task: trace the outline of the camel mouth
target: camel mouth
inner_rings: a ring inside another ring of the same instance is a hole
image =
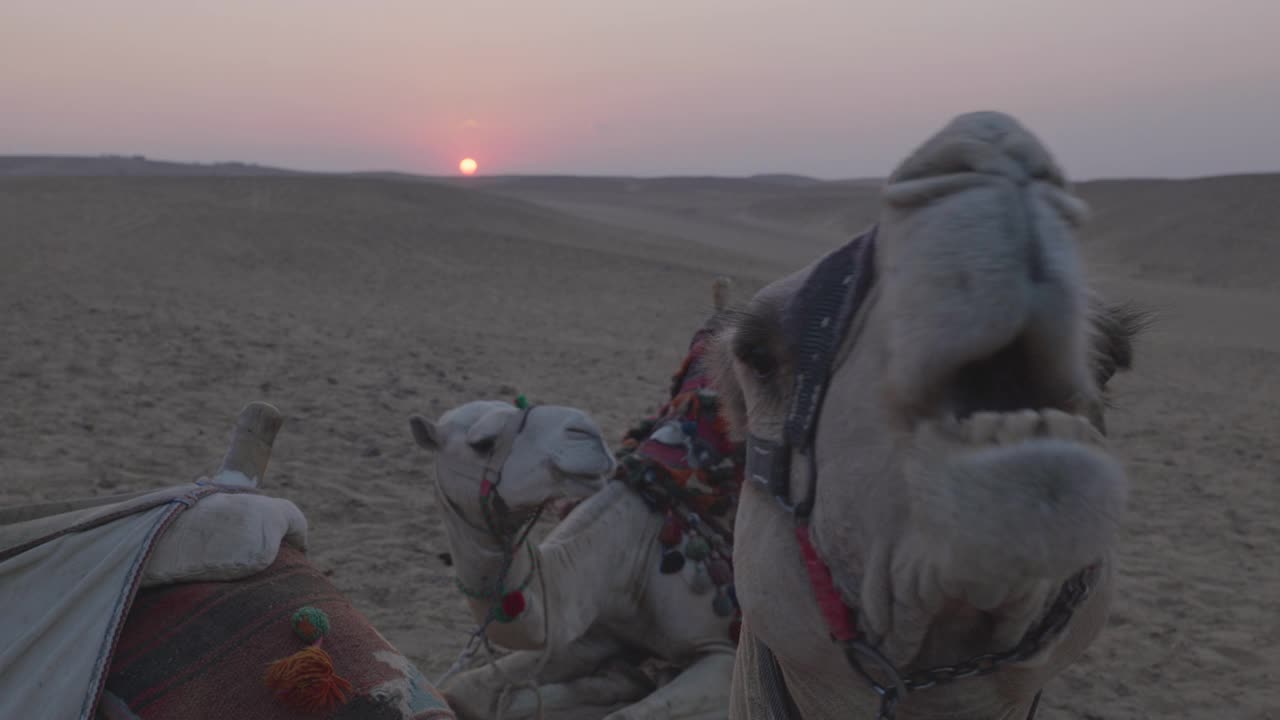
[[[970,445],[1006,445],[1039,439],[1054,439],[1099,446],[1104,444],[1103,432],[1085,412],[1089,392],[1069,379],[1087,375],[1074,371],[1072,360],[1060,352],[1037,352],[1025,335],[987,356],[967,363],[952,372],[935,394],[934,411],[918,421],[917,426],[928,425],[940,435]]]
[[[592,472],[570,472],[558,471],[558,475],[562,483],[562,495],[568,499],[580,499],[592,496],[604,487],[607,476]]]
[[[1011,412],[979,412],[962,419],[953,415],[924,421],[919,427],[919,432],[934,434],[958,444],[981,447],[1015,445],[1038,440],[1057,440],[1102,448],[1106,446],[1105,438],[1088,417],[1054,409],[1035,410],[1025,409]]]
[[[1008,413],[1026,410],[1055,409],[1072,412],[1074,401],[1082,395],[1078,389],[1059,379],[1073,374],[1061,367],[1066,359],[1055,351],[1035,353],[1029,338],[1024,334],[993,353],[962,365],[948,379],[943,394],[943,406],[961,421],[982,412]]]

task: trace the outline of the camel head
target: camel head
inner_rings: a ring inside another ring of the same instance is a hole
[[[596,493],[617,465],[598,425],[582,411],[569,407],[541,405],[522,410],[508,403],[493,401],[472,401],[445,412],[436,423],[416,414],[409,421],[416,443],[436,454],[436,480],[439,488],[477,527],[484,527],[477,504],[483,479],[494,484],[513,521],[520,521],[547,502],[559,498],[580,498]]]
[[[810,457],[817,463],[809,535],[865,639],[900,669],[931,667],[1014,647],[1057,595],[1064,582],[1086,568],[1102,567],[1099,584],[1109,582],[1109,558],[1126,501],[1127,477],[1103,438],[1104,385],[1116,370],[1128,368],[1140,316],[1097,302],[1088,288],[1076,236],[1087,212],[1042,144],[1015,120],[997,112],[960,115],[907,158],[888,179],[872,244],[860,261],[868,271],[865,293],[838,336],[814,425],[812,454],[791,453],[789,502],[800,502],[810,486]],[[718,386],[734,433],[781,443],[797,385],[796,301],[817,262],[760,290],[717,337],[713,354]],[[798,663],[807,652],[794,639],[802,630],[781,620],[783,599],[767,565],[750,560],[770,553],[752,530],[779,522],[784,512],[762,487],[751,485],[740,505],[737,536],[738,594],[749,626],[785,660],[789,646]],[[1077,655],[1100,629],[1108,592],[1096,588],[1057,648],[1023,663],[1040,674],[1025,683],[1030,692]],[[816,643],[829,643],[821,629],[807,628]],[[808,586],[793,588],[794,595],[812,596]],[[866,684],[850,674],[848,686]]]

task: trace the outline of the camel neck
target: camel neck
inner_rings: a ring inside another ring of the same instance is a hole
[[[457,579],[464,587],[477,592],[494,587],[507,557],[507,550],[500,539],[494,536],[483,524],[478,511],[468,512],[469,507],[453,502],[437,482],[435,486],[436,499],[443,512]],[[527,553],[516,547],[506,577],[506,582],[517,582],[529,572],[532,563]]]

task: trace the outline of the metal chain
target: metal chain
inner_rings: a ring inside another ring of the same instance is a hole
[[[1008,665],[1023,662],[1035,656],[1064,630],[1076,610],[1090,594],[1098,570],[1098,566],[1091,566],[1073,576],[1064,583],[1055,601],[1040,621],[1030,629],[1016,646],[1006,651],[979,655],[957,664],[940,666],[916,671],[904,677],[898,676],[891,663],[876,650],[858,641],[845,645],[845,654],[851,664],[868,682],[881,699],[877,720],[894,720],[897,703],[909,693],[948,684],[961,679],[988,675]],[[859,656],[868,658],[895,681],[887,685],[880,683],[863,667]]]

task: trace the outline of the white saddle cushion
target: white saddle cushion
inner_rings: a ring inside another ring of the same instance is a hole
[[[264,570],[274,561],[282,540],[305,551],[307,543],[307,521],[298,507],[288,500],[253,494],[219,493],[201,499],[193,506],[180,514],[159,540],[146,564],[141,581],[143,587],[180,582],[235,580]]]

